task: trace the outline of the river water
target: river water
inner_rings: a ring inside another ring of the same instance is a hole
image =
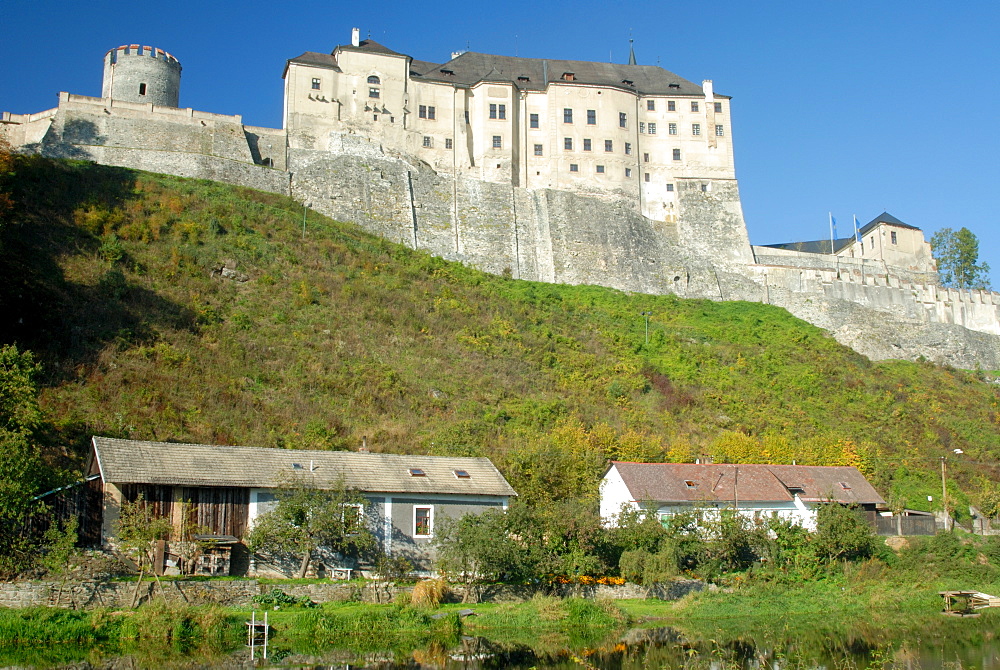
[[[610,633],[597,641],[592,630],[581,635],[588,644],[575,643],[571,634],[540,635],[530,644],[467,636],[450,643],[414,649],[393,649],[393,640],[385,640],[386,650],[364,652],[336,649],[303,651],[284,647],[278,639],[271,643],[265,660],[258,649],[252,662],[249,649],[163,656],[152,650],[138,650],[126,655],[106,655],[95,650],[68,648],[0,651],[0,667],[98,669],[114,670],[148,668],[367,668],[382,670],[426,668],[476,670],[499,668],[534,668],[630,670],[644,668],[681,668],[693,670],[778,670],[805,669],[832,670],[891,669],[920,670],[969,669],[1000,670],[1000,642],[992,625],[961,621],[932,627],[894,639],[891,631],[883,629],[835,635],[818,628],[800,627],[796,632],[777,640],[751,629],[738,634],[715,632],[707,622],[687,631],[669,627],[636,628]],[[524,631],[512,631],[508,639],[522,639]]]

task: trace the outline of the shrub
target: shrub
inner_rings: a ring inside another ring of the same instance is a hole
[[[415,585],[411,597],[411,602],[414,606],[423,607],[436,607],[448,596],[449,590],[445,580],[441,578],[418,581]]]

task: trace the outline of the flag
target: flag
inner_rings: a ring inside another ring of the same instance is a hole
[[[858,226],[858,216],[856,213],[854,216],[854,239],[860,242],[861,240],[861,230]]]

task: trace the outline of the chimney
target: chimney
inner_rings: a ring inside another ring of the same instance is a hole
[[[351,42],[352,46],[357,47],[360,45],[360,29],[355,26],[352,30]]]
[[[359,450],[360,453],[370,453],[370,451],[367,446],[367,437],[363,435],[362,441],[362,445]]]
[[[703,89],[705,96],[706,101],[710,102],[714,100],[713,84],[713,80],[703,80]]]

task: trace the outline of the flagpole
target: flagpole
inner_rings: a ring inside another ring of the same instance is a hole
[[[862,283],[865,283],[864,247],[864,245],[861,236],[856,215],[853,215],[856,245],[860,245],[860,257],[861,261]]]
[[[834,254],[834,240],[833,223],[832,212],[828,212],[829,218],[831,246],[831,255]]]

